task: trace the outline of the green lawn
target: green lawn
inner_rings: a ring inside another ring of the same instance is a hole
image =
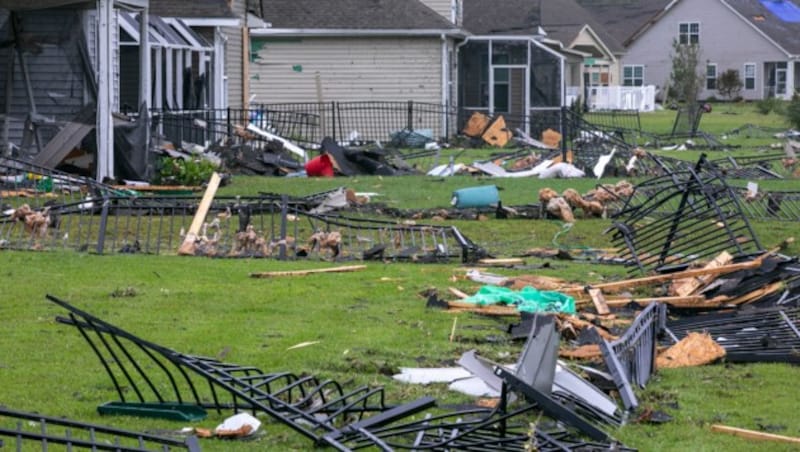
[[[385,385],[390,404],[430,394],[444,403],[470,403],[472,398],[448,392],[445,385],[403,385],[386,376],[401,367],[450,366],[463,352],[475,348],[488,359],[512,362],[521,345],[501,339],[510,320],[489,319],[470,314],[455,314],[428,309],[419,293],[433,287],[446,299],[448,286],[472,293],[481,286],[465,279],[457,262],[447,264],[367,263],[366,271],[268,279],[249,278],[251,272],[316,268],[334,265],[314,259],[294,262],[252,259],[218,259],[136,255],[97,255],[73,252],[0,251],[0,314],[0,379],[5,407],[161,433],[191,426],[213,428],[231,413],[213,414],[205,421],[191,423],[127,417],[102,417],[95,411],[99,404],[116,399],[115,388],[76,329],[55,323],[55,317],[66,313],[44,299],[50,293],[146,339],[185,353],[224,357],[225,361],[256,366],[263,370],[306,373],[358,384]],[[754,442],[710,431],[710,424],[719,423],[748,429],[773,428],[777,434],[800,437],[800,417],[795,416],[797,367],[778,364],[720,364],[696,368],[660,371],[640,394],[644,406],[668,413],[675,420],[663,425],[629,423],[612,434],[627,445],[643,451],[744,451],[756,449],[787,451],[797,448],[776,443]],[[227,195],[267,192],[307,195],[344,185],[359,192],[380,193],[371,200],[404,209],[447,207],[454,189],[491,183],[498,186],[505,205],[536,203],[538,190],[546,185],[560,191],[571,186],[583,192],[608,179],[556,180],[413,176],[400,178],[362,177],[327,179],[293,179],[238,176],[219,193]],[[490,220],[454,222],[468,237],[504,258],[533,247],[552,247],[561,223],[543,220]],[[263,417],[265,433],[252,442],[202,441],[203,450],[216,451],[312,450],[312,443],[286,427]],[[535,274],[560,277],[584,284],[625,276],[623,267],[554,260]],[[703,120],[702,129],[718,134],[747,123],[774,127],[779,118],[759,115],[749,104],[732,106],[738,114],[724,114],[728,105],[717,105]],[[609,221],[580,219],[569,233],[558,237],[558,244],[568,248],[609,247],[608,237],[602,234]],[[753,226],[766,247],[797,233],[797,224],[754,222]],[[664,128],[674,117],[674,111],[667,110],[641,116],[645,127]],[[797,180],[770,182],[783,189],[798,189]],[[493,273],[516,274],[533,271],[492,269]],[[800,248],[796,242],[785,253],[798,256]],[[535,266],[546,261],[526,257],[526,263]],[[314,344],[294,349],[289,348],[306,341]],[[452,342],[450,336],[455,320],[457,326]],[[474,157],[462,152],[465,163]]]

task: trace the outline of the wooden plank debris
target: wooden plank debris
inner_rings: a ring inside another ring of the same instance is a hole
[[[700,288],[705,286],[711,282],[718,275],[708,274],[692,278],[684,278],[673,281],[672,290],[675,296],[687,296],[694,293]],[[733,256],[725,250],[702,268],[707,269],[715,269],[730,264],[733,260]]]
[[[477,304],[453,301],[448,301],[448,312],[470,312],[490,316],[520,316],[520,313],[516,306],[500,305],[496,305],[478,306]]]
[[[507,258],[491,259],[487,258],[485,259],[480,259],[478,262],[479,265],[486,266],[501,266],[501,267],[517,265],[524,265],[525,261],[519,258]]]
[[[610,311],[602,292],[601,289],[595,288],[590,288],[588,291],[589,296],[590,296],[598,314],[601,315],[609,315]]]
[[[353,265],[349,266],[343,266],[326,268],[302,270],[286,271],[276,271],[252,273],[249,276],[256,278],[264,278],[288,276],[304,276],[312,274],[327,273],[350,272],[363,270],[367,268],[365,265]]]
[[[767,441],[773,441],[800,445],[800,438],[796,437],[792,437],[750,430],[718,424],[714,424],[711,428],[714,432],[726,433],[748,439]]]
[[[220,175],[216,172],[213,172],[206,190],[202,198],[192,222],[183,242],[179,248],[178,255],[193,255],[195,250],[195,245],[201,228],[221,181]]]

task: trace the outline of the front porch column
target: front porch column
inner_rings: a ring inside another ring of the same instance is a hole
[[[107,178],[114,178],[114,143],[112,113],[113,87],[113,38],[114,34],[112,28],[113,24],[114,0],[97,0],[97,7],[98,18],[97,23],[98,48],[97,69],[97,104],[96,127],[97,163],[96,180],[101,181]]]

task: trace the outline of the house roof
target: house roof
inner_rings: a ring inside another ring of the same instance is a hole
[[[586,10],[590,12],[596,21],[602,24],[607,32],[616,38],[623,46],[627,46],[635,35],[644,27],[652,21],[656,20],[659,16],[673,0],[577,0]]]
[[[766,3],[758,0],[722,0],[727,4],[745,20],[791,55],[800,55],[800,22],[794,20],[800,20],[800,9],[796,3],[789,0],[776,3],[778,14],[774,13],[771,8],[767,8]]]
[[[597,35],[604,45],[613,53],[621,53],[622,46],[591,14],[574,0],[464,0],[463,23],[465,29],[476,35],[536,35],[540,25],[547,34],[548,38],[560,41],[568,47],[587,24]]]
[[[457,30],[453,24],[418,0],[339,0],[335,1],[325,0],[261,0],[261,13],[264,20],[272,24],[272,28],[285,29],[382,30]]]
[[[155,15],[163,17],[188,18],[232,18],[236,17],[231,9],[227,0],[149,0],[149,13]]]

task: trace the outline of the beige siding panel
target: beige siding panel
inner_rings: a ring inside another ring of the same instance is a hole
[[[220,30],[227,40],[226,46],[225,73],[227,77],[227,92],[228,106],[232,108],[243,108],[247,96],[244,92],[244,64],[247,53],[244,48],[242,28],[232,27],[224,27]],[[240,20],[243,28],[245,26],[246,14],[246,0],[231,0],[229,2],[232,11]]]
[[[441,103],[441,40],[430,38],[309,38],[289,40],[268,40],[253,38],[254,53],[250,62],[251,92],[256,95],[255,102],[266,103],[336,101],[412,101]],[[317,89],[317,76],[321,87],[321,94]]]
[[[451,20],[451,4],[452,0],[421,0],[421,2],[442,16],[449,21]]]
[[[232,108],[242,108],[243,104],[243,63],[242,32],[240,28],[226,27],[221,29],[227,40],[226,47],[226,62],[225,73],[227,77],[228,105]]]

